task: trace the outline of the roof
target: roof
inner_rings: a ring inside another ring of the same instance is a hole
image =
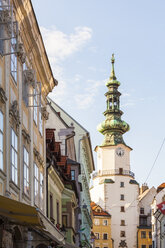
[[[79,123],[71,116],[63,109],[49,97],[47,97],[48,101],[51,103],[51,102],[56,106],[70,118],[79,126],[87,133],[89,134],[89,132]],[[55,109],[56,113],[57,113],[57,112]],[[49,105],[51,106],[51,104]]]
[[[61,159],[58,163],[57,161],[57,165],[60,165],[65,166],[66,165],[67,157],[68,156],[61,156]]]
[[[46,129],[46,138],[47,140],[51,140],[54,139],[54,133],[55,129]]]
[[[149,193],[150,189],[145,190],[140,196],[139,194],[139,201],[140,201]]]
[[[93,214],[93,216],[104,216],[111,217],[111,216],[107,211],[103,210],[100,206],[93,202],[91,202],[91,207]],[[99,208],[99,212],[98,210]]]

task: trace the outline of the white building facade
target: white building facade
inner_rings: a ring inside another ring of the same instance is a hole
[[[122,135],[129,130],[129,125],[125,122],[121,120],[122,111],[120,109],[120,92],[118,92],[118,87],[120,84],[116,79],[114,68],[114,56],[112,56],[112,69],[110,79],[106,85],[109,91],[105,94],[107,98],[107,109],[104,113],[106,120],[99,125],[98,129],[104,136],[104,140],[101,146],[97,146],[95,150],[97,153],[97,171],[93,175],[93,184],[90,190],[92,202],[93,201],[101,206],[102,208],[110,213],[112,217],[111,222],[112,234],[112,238],[114,241],[114,248],[123,247],[133,248],[137,247],[137,228],[139,220],[138,209],[139,184],[134,180],[134,174],[130,170],[130,154],[131,148],[125,144]]]

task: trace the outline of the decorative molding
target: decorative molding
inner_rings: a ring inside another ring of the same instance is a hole
[[[49,116],[49,114],[47,110],[46,111],[46,107],[42,107],[41,110],[42,117],[46,120],[48,120]]]
[[[22,64],[25,63],[26,59],[26,56],[25,51],[23,45],[23,43],[18,43],[17,51],[17,55],[20,60]]]
[[[26,130],[24,129],[22,129],[22,134],[24,138],[27,142],[29,145],[31,141],[30,136]]]
[[[10,106],[9,112],[10,120],[10,121],[13,126],[15,125],[17,133],[19,129],[19,127],[20,123],[21,125],[19,112],[18,107],[18,103],[16,99],[15,102],[14,100]]]
[[[7,101],[7,97],[6,97],[4,89],[1,87],[0,88],[0,102],[5,103]]]
[[[7,24],[7,26],[6,24],[8,34],[11,36],[12,32],[11,21],[12,20],[9,10],[5,9],[6,10],[1,10],[0,13],[0,21]]]
[[[40,164],[43,165],[44,162],[43,159],[42,159],[40,154],[36,148],[34,146],[33,151],[34,155],[37,159]]]
[[[35,73],[33,69],[27,69],[29,70],[24,70],[23,72],[25,83],[30,83],[34,88],[35,80]]]

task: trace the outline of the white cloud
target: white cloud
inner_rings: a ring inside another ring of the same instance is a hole
[[[75,100],[78,108],[81,109],[86,109],[90,107],[90,105],[92,105],[99,91],[99,88],[103,86],[104,85],[106,80],[99,81],[91,80],[87,80],[87,83],[89,86],[85,88],[85,92],[81,94],[76,94],[75,96]]]
[[[59,30],[55,27],[54,26],[49,29],[42,27],[40,28],[42,33],[45,45],[49,56],[52,57],[57,61],[62,60],[76,52],[80,50],[86,42],[90,40],[92,36],[92,29],[88,27],[75,27],[74,32],[70,34],[67,34]]]
[[[40,27],[44,42],[54,76],[58,81],[59,83],[58,85],[53,91],[50,95],[56,102],[60,104],[63,100],[67,98],[68,94],[70,94],[70,89],[68,83],[68,79],[65,78],[64,73],[64,69],[63,63],[64,59],[81,50],[86,43],[91,39],[92,35],[92,29],[88,27],[75,27],[73,32],[69,34],[67,34],[59,30],[54,26],[50,28]],[[78,74],[76,74],[74,80],[76,82],[80,81],[81,76]]]

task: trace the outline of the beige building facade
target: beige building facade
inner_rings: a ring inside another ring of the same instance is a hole
[[[46,167],[45,124],[48,118],[48,114],[46,110],[47,96],[58,83],[53,76],[44,46],[31,1],[29,0],[20,1],[16,0],[10,1],[1,0],[0,3],[0,97],[0,203],[1,207],[0,214],[0,220],[4,225],[0,227],[0,247],[41,247],[46,247],[51,244],[51,239],[54,244],[62,244],[64,241],[64,237],[46,217]],[[24,212],[20,211],[24,208]]]

